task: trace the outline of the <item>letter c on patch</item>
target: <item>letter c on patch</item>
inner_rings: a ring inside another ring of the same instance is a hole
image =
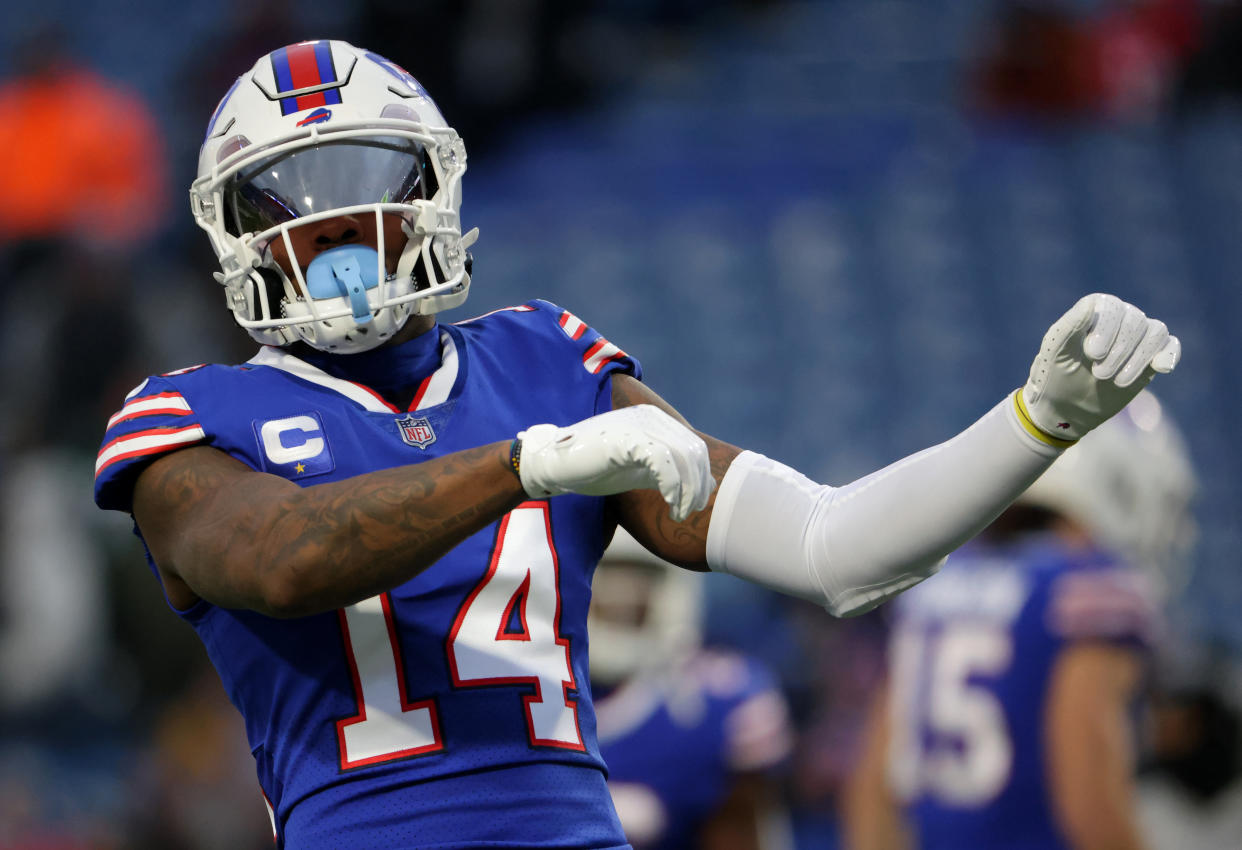
[[[307,436],[321,433],[319,422],[311,416],[302,415],[283,419],[267,421],[261,426],[260,433],[265,453],[271,462],[277,464],[287,464],[316,457],[324,451],[325,443],[321,436]],[[285,436],[294,432],[301,436],[301,441],[293,445],[288,445]]]

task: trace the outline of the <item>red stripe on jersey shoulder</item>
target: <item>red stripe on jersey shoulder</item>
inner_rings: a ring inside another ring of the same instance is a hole
[[[144,395],[139,395],[128,399],[125,406],[129,406],[138,403],[154,399],[176,398],[180,400],[184,398],[180,392],[174,391],[165,391]]]
[[[455,322],[454,325],[462,325],[478,321],[501,312],[532,312],[538,308],[528,305],[516,305],[492,310],[483,314]]]
[[[627,358],[627,354],[619,348],[602,337],[600,337],[584,354],[582,359],[584,367],[592,374],[597,374],[605,368],[607,364]]]
[[[206,363],[201,363],[160,374],[159,377],[170,377],[185,374],[203,368],[209,364]]]
[[[105,470],[121,460],[183,447],[205,439],[206,435],[201,425],[195,424],[176,428],[170,427],[154,428],[125,435],[112,440],[101,448],[97,457],[95,473],[96,478]]]
[[[1128,634],[1143,635],[1150,633],[1159,623],[1159,610],[1151,590],[1139,575],[1121,571],[1098,572],[1063,576],[1054,587],[1048,614],[1050,629],[1064,637],[1120,637]]]
[[[160,427],[132,433],[117,437],[103,446],[98,454],[102,455],[110,448],[119,444],[143,438],[180,435],[184,432],[202,428],[196,424],[182,427]]]
[[[193,413],[188,403],[180,393],[174,391],[134,397],[128,400],[108,421],[106,429],[110,430],[118,423],[143,416],[162,415],[185,416]]]
[[[558,323],[562,330],[573,340],[578,340],[584,335],[588,327],[584,322],[567,310],[562,312],[558,319]]]
[[[174,443],[170,444],[163,444],[155,446],[147,446],[135,448],[132,450],[118,453],[109,459],[99,467],[96,473],[96,478],[105,470],[121,461],[137,457],[166,451],[176,446],[183,446],[187,443]]]

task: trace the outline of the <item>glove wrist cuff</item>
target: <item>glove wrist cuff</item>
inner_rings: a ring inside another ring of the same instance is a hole
[[[555,459],[546,457],[546,450],[560,429],[550,424],[533,425],[518,433],[510,446],[510,467],[518,477],[527,495],[533,499],[540,499],[566,492],[553,484],[554,477],[549,474],[549,463]]]
[[[1058,449],[1065,449],[1077,443],[1077,439],[1064,439],[1051,435],[1038,426],[1029,412],[1024,397],[1023,388],[1019,387],[1013,394],[1013,404],[1018,421],[1024,429],[1033,437],[1043,443]]]

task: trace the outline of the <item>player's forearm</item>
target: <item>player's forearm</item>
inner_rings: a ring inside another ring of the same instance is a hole
[[[1118,758],[1115,752],[1108,752],[1088,746],[1080,760],[1079,773],[1081,781],[1067,784],[1067,788],[1053,789],[1060,822],[1068,843],[1075,850],[1146,850],[1137,818],[1128,763]]]
[[[1137,824],[1131,813],[1117,810],[1112,807],[1106,806],[1095,808],[1067,830],[1069,845],[1075,850],[1146,850],[1147,846],[1144,842]]]
[[[1128,707],[1142,675],[1142,663],[1131,649],[1083,642],[1062,651],[1054,664],[1046,711],[1049,782],[1053,810],[1070,846],[1078,850],[1143,850],[1144,846],[1137,820],[1133,791],[1133,757]]]
[[[527,498],[509,466],[507,441],[304,489],[278,478],[246,470],[236,461],[216,451],[191,459],[169,458],[145,473],[136,488],[135,515],[160,568],[177,576],[195,595],[224,606],[254,609],[273,616],[300,616],[342,607],[387,590],[417,575],[462,541]],[[185,503],[192,518],[168,518],[159,506]]]
[[[903,814],[889,784],[886,768],[890,743],[888,687],[881,687],[873,697],[869,709],[860,756],[838,801],[842,825],[842,846],[848,850],[903,850],[911,845]]]
[[[279,607],[292,614],[331,610],[383,592],[423,571],[461,542],[528,498],[509,466],[507,441],[453,454],[425,463],[375,472],[331,484],[305,489],[275,508],[270,527],[273,534],[262,542],[261,558],[281,565]]]

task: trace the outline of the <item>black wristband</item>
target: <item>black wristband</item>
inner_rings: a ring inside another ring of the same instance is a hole
[[[520,461],[522,444],[520,438],[514,438],[510,446],[509,459],[510,466],[515,475],[520,479]]]

